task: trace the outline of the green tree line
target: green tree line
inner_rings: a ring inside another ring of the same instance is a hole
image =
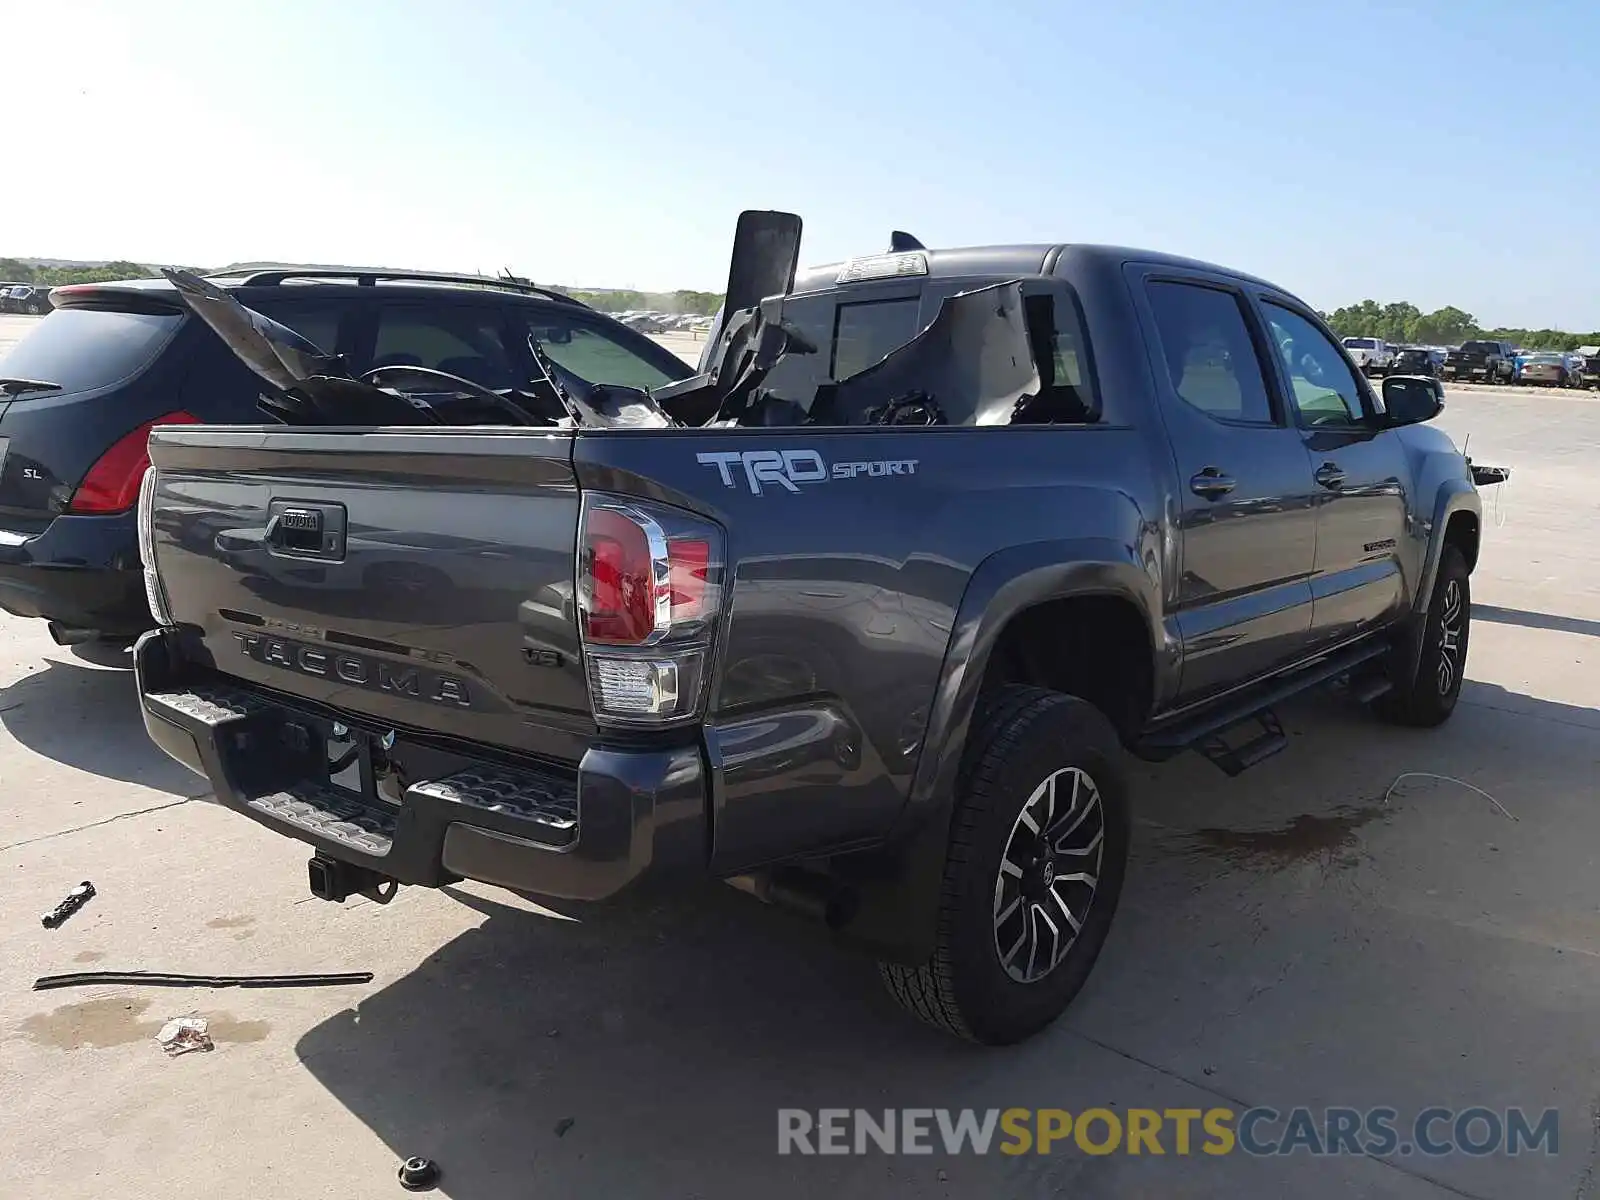
[[[684,289],[667,292],[645,292],[633,290],[601,291],[554,285],[553,289],[571,295],[599,311],[612,312],[639,310],[710,315],[722,304],[723,294]],[[0,283],[29,283],[52,287],[70,284],[101,282],[154,276],[156,272],[151,267],[128,261],[115,261],[100,267],[35,267],[14,258],[0,258]]]
[[[1474,315],[1451,305],[1427,314],[1409,302],[1382,304],[1368,299],[1324,315],[1332,329],[1342,337],[1355,336],[1379,338],[1388,342],[1433,345],[1455,345],[1466,340],[1481,338],[1510,341],[1518,347],[1542,350],[1569,351],[1581,346],[1600,344],[1600,331],[1581,333],[1552,329],[1534,329],[1482,326]]]
[[[100,267],[34,267],[13,258],[0,258],[0,281],[11,283],[28,283],[52,287],[80,283],[102,282],[147,277],[153,274],[149,267],[127,261],[112,262]]]

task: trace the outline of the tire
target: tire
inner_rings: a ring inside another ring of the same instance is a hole
[[[1405,683],[1397,681],[1391,690],[1374,703],[1379,715],[1392,723],[1423,728],[1437,727],[1450,717],[1458,702],[1469,645],[1471,611],[1470,578],[1465,559],[1459,548],[1447,543],[1443,549],[1423,631],[1423,645],[1417,668]]]
[[[1031,687],[1006,687],[974,727],[960,773],[936,921],[936,948],[930,960],[916,967],[881,962],[880,971],[889,992],[915,1016],[953,1035],[990,1046],[1017,1043],[1044,1029],[1063,1012],[1085,982],[1109,932],[1124,880],[1130,835],[1126,782],[1116,733],[1101,711],[1079,698]],[[1040,859],[1030,823],[1057,830],[1055,856]],[[1061,943],[1070,928],[1069,915],[1080,923],[1077,935]],[[1075,790],[1061,796],[1069,780]]]

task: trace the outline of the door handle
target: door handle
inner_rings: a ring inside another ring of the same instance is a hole
[[[1326,462],[1314,472],[1314,480],[1320,485],[1329,489],[1338,489],[1345,480],[1345,473],[1336,463]]]
[[[1193,493],[1209,500],[1218,499],[1234,490],[1237,485],[1235,479],[1225,474],[1217,467],[1206,467],[1191,477],[1190,488]]]
[[[347,521],[344,505],[325,503],[300,503],[289,501],[272,500],[268,507],[268,521],[262,536],[269,553],[277,556],[311,558],[340,561],[344,558]]]

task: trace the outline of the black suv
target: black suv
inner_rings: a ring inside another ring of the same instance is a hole
[[[1439,378],[1439,368],[1434,352],[1425,348],[1410,347],[1401,347],[1396,349],[1395,356],[1387,374]]]
[[[44,285],[16,284],[9,287],[0,301],[0,311],[23,314],[41,315],[50,312],[49,287]]]
[[[182,303],[164,279],[62,286],[50,294],[55,309],[0,362],[0,607],[16,615],[47,618],[59,643],[132,638],[151,625],[142,579],[133,511],[147,459],[146,441],[153,425],[180,423],[261,423],[260,382]],[[468,276],[290,269],[211,277],[246,305],[288,326],[359,371],[405,364],[448,372],[513,398],[524,395],[539,370],[528,348],[531,332],[557,362],[593,380],[651,388],[687,376],[691,368],[658,344],[563,294],[526,284]]]

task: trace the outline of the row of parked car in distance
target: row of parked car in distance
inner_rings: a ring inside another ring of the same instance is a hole
[[[10,283],[0,282],[0,312],[21,313],[40,315],[51,311],[48,286],[23,283]]]
[[[710,329],[713,318],[700,314],[670,314],[652,311],[626,311],[612,314],[621,324],[640,333],[653,334],[676,331],[704,333]]]
[[[1391,345],[1378,338],[1353,336],[1342,339],[1345,349],[1357,366],[1370,378],[1393,374],[1424,375],[1449,381],[1574,388],[1600,388],[1600,348],[1585,347],[1576,352],[1523,350],[1504,340],[1484,339],[1469,340],[1454,348]]]

